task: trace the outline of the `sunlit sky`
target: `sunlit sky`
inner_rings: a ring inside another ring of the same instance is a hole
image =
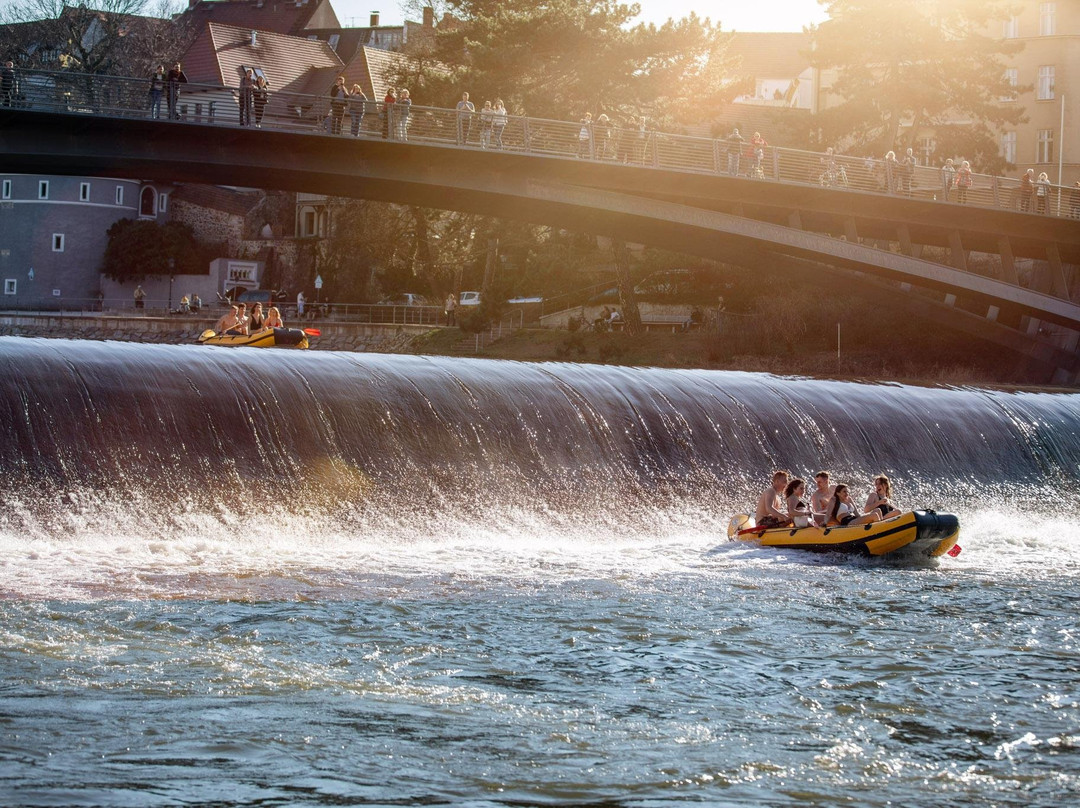
[[[806,24],[823,22],[828,16],[816,0],[638,0],[642,9],[641,21],[661,23],[671,17],[681,18],[693,11],[702,16],[720,22],[724,30],[753,31],[800,31]],[[330,0],[342,25],[367,26],[371,11],[380,10],[381,24],[400,24],[404,17],[397,0]]]

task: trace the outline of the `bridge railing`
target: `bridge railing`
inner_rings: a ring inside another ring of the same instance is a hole
[[[668,133],[645,128],[628,129],[601,122],[573,122],[418,106],[388,105],[377,99],[332,101],[330,97],[270,88],[264,104],[257,96],[242,96],[238,88],[192,82],[179,85],[176,95],[165,88],[156,102],[148,79],[92,75],[66,71],[19,70],[12,105],[24,108],[111,117],[139,118],[158,117],[193,123],[226,126],[259,126],[267,129],[416,142],[469,149],[488,149],[737,177],[742,179],[867,192],[1080,219],[1080,189],[1044,184],[1024,193],[1019,179],[972,173],[969,184],[935,167],[917,166],[912,169],[880,158],[832,154]]]

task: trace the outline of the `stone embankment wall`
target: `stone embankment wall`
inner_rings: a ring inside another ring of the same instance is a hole
[[[33,315],[8,313],[0,315],[0,335],[74,339],[107,340],[170,344],[193,344],[204,330],[212,328],[217,318],[59,315]],[[320,323],[306,324],[321,331],[321,336],[310,338],[311,349],[340,351],[393,353],[407,351],[416,337],[431,330],[430,326],[379,324]]]

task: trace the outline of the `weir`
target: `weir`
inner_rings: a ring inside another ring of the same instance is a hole
[[[233,500],[301,508],[321,500],[373,501],[455,509],[462,501],[574,512],[675,496],[705,504],[753,495],[776,465],[807,475],[823,467],[862,486],[876,472],[889,473],[904,491],[928,507],[960,491],[1004,484],[1073,484],[1080,476],[1080,396],[785,378],[762,374],[510,362],[388,355],[212,349],[195,346],[144,345],[0,337],[0,470],[10,495],[26,499],[41,491],[91,490],[153,502]]]

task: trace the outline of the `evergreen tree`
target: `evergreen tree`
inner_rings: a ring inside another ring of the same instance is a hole
[[[1023,109],[999,101],[1017,91],[1005,81],[1006,57],[1019,51],[1024,44],[1000,39],[1000,22],[1010,14],[1010,0],[920,0],[902,5],[871,0],[818,0],[826,6],[831,19],[814,29],[814,48],[809,55],[813,65],[822,71],[822,82],[839,101],[819,115],[824,142],[879,153],[912,145],[920,129],[966,122],[970,124],[966,156],[978,171],[1004,168],[993,134],[1003,127],[1023,122]]]
[[[456,18],[456,23],[442,23],[431,46],[421,58],[439,60],[419,76],[414,66],[410,80],[424,82],[430,103],[452,106],[466,89],[476,101],[503,99],[512,113],[574,121],[584,112],[635,115],[644,114],[659,124],[708,121],[719,104],[737,93],[733,66],[725,55],[727,37],[716,25],[693,14],[681,20],[670,20],[661,26],[632,23],[640,13],[640,6],[607,0],[447,0],[442,6]]]

